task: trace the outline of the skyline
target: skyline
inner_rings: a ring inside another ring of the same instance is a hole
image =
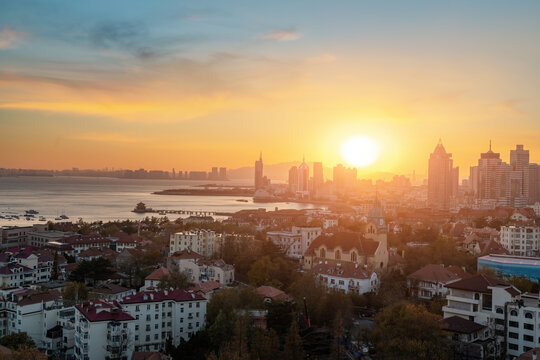
[[[0,106],[0,167],[65,169],[70,167],[89,168],[205,169],[216,164],[230,168],[250,166],[262,148],[267,164],[285,163],[301,157],[333,166],[345,162],[340,156],[340,145],[352,136],[368,136],[380,144],[381,156],[373,165],[359,169],[359,175],[376,172],[427,174],[427,159],[440,138],[462,172],[475,163],[492,139],[494,148],[506,162],[511,148],[522,143],[531,152],[531,162],[540,162],[540,145],[535,141],[540,127],[540,91],[535,85],[539,83],[540,25],[536,20],[540,5],[534,1],[511,4],[500,1],[490,2],[439,4],[419,1],[377,4],[341,1],[336,7],[320,2],[308,2],[256,4],[244,2],[195,4],[161,3],[159,7],[140,2],[90,3],[28,2],[3,2],[0,17]]]

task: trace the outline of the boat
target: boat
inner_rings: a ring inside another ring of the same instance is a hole
[[[69,217],[63,214],[59,216],[61,217],[59,218],[64,219],[69,219]]]
[[[40,216],[39,219],[39,221],[46,221],[46,218],[44,216]]]
[[[245,202],[246,203],[250,201],[243,199],[238,199],[235,201],[240,202]]]
[[[60,221],[58,220],[63,220],[63,218],[61,217],[56,217],[55,220]]]
[[[39,212],[35,210],[31,209],[29,210],[25,210],[26,215],[33,214],[31,215],[39,214]]]

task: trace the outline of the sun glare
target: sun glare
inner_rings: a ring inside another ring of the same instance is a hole
[[[343,143],[341,147],[341,154],[344,160],[350,165],[357,167],[364,167],[373,164],[378,158],[380,150],[379,145],[373,140],[364,136],[356,136],[350,138]]]

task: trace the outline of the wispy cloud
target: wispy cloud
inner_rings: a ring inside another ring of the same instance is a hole
[[[298,31],[294,29],[276,29],[268,32],[262,35],[261,36],[262,39],[280,41],[291,41],[296,40],[302,37],[302,34]]]
[[[321,55],[307,58],[306,61],[308,63],[316,64],[323,63],[329,63],[333,62],[338,58],[334,55],[326,53]]]
[[[127,143],[133,143],[145,141],[142,138],[132,137],[116,133],[95,133],[90,133],[77,134],[68,136],[69,139],[76,140],[88,141],[99,142]]]
[[[525,116],[527,115],[524,111],[520,109],[520,106],[526,103],[527,101],[526,99],[518,98],[509,98],[511,99],[506,99],[496,104],[497,108],[505,113],[517,116]]]
[[[25,37],[26,35],[25,33],[14,29],[9,27],[3,28],[5,29],[0,30],[0,49],[10,48],[14,47],[15,43],[19,41]]]

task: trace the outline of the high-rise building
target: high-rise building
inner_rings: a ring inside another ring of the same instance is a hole
[[[510,186],[511,190],[511,201],[513,206],[518,207],[524,207],[528,204],[529,196],[529,185],[530,187],[529,178],[529,151],[524,149],[524,145],[516,145],[516,149],[510,151],[510,166],[512,167],[511,182]]]
[[[227,178],[227,169],[224,167],[220,167],[219,170],[219,178],[222,180],[226,180]]]
[[[212,167],[211,172],[209,175],[209,179],[215,180],[219,178],[218,168],[216,167]]]
[[[323,162],[314,162],[313,165],[313,187],[314,193],[317,193],[321,188],[324,184],[323,168],[322,163]]]
[[[309,194],[309,168],[307,164],[305,162],[305,158],[304,158],[302,163],[298,168],[298,181],[297,192],[302,196],[310,195]]]
[[[453,165],[452,154],[446,152],[446,151],[440,140],[431,156],[430,154],[428,173],[428,204],[431,208],[442,209],[448,209],[451,205],[451,201],[453,197],[457,196],[458,181],[459,175],[459,168],[454,168]]]
[[[343,194],[354,189],[357,184],[357,168],[347,168],[342,165],[343,164],[339,164],[333,168],[333,181],[334,191],[339,194]]]
[[[296,166],[292,166],[289,171],[288,183],[289,185],[289,191],[295,195],[298,189],[298,170]]]
[[[254,185],[256,190],[260,189],[264,187],[263,170],[263,166],[262,151],[260,154],[260,158],[255,163],[255,168]]]

